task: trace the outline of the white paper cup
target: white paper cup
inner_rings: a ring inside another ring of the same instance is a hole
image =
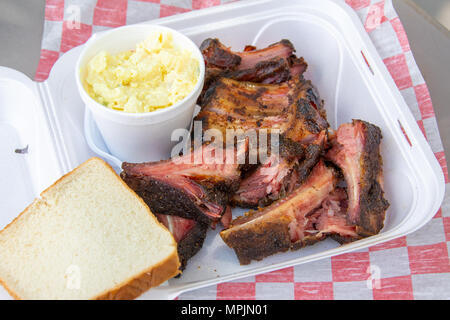
[[[169,158],[172,147],[178,142],[170,140],[172,132],[177,129],[189,129],[193,116],[197,99],[201,92],[204,80],[205,68],[203,57],[198,47],[188,38],[175,30],[163,26],[141,24],[116,28],[102,33],[93,35],[84,46],[76,65],[76,82],[81,97],[96,123],[111,154],[123,161],[132,162],[139,162],[152,161]],[[199,60],[199,79],[193,91],[182,100],[168,107],[150,112],[142,113],[129,113],[108,108],[99,103],[89,96],[84,87],[85,66],[96,54],[103,50],[113,54],[134,49],[138,43],[146,39],[154,31],[171,32],[176,46],[190,50],[195,58]]]

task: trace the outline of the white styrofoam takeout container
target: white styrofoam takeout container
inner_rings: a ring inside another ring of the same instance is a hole
[[[180,128],[190,129],[197,98],[202,90],[205,72],[205,66],[203,57],[198,47],[188,37],[168,27],[157,25],[138,24],[119,27],[105,32],[94,34],[85,44],[76,64],[75,76],[80,95],[86,106],[90,111],[107,147],[111,154],[125,161],[132,162],[140,162],[158,160],[167,156],[176,142],[170,140],[173,130]],[[171,106],[151,112],[141,113],[129,113],[107,108],[96,101],[85,91],[85,76],[87,63],[102,50],[114,54],[135,49],[137,43],[146,40],[152,32],[168,32],[172,34],[174,46],[191,52],[193,58],[197,60],[199,65],[199,78],[194,88],[189,95]]]
[[[171,299],[183,292],[223,282],[317,260],[381,243],[411,233],[426,224],[437,211],[443,199],[445,186],[442,170],[406,104],[354,11],[343,2],[327,0],[261,0],[240,2],[152,21],[151,23],[165,25],[180,31],[189,37],[198,45],[207,37],[216,37],[235,50],[241,50],[247,44],[263,47],[284,38],[290,39],[296,47],[298,55],[304,57],[310,66],[304,76],[314,82],[324,100],[330,124],[334,128],[357,117],[380,126],[384,137],[381,150],[384,162],[385,194],[391,205],[387,213],[384,230],[378,235],[342,246],[329,239],[300,250],[273,255],[261,261],[240,267],[234,252],[226,246],[218,235],[220,228],[210,230],[203,247],[190,261],[182,276],[144,294],[141,299]],[[41,83],[35,83],[17,71],[0,67],[0,169],[2,173],[0,188],[4,197],[0,203],[0,229],[16,216],[46,187],[63,174],[94,155],[86,142],[84,132],[84,107],[75,84],[74,66],[82,48],[78,47],[66,53],[56,62],[48,79]],[[0,291],[0,298],[9,298],[5,291]],[[120,162],[110,158],[110,163],[117,166]],[[242,210],[235,209],[233,215],[241,214]]]

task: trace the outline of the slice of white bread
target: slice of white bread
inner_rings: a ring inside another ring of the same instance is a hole
[[[0,282],[15,299],[133,299],[150,288],[158,285],[178,274],[180,265],[177,250],[177,244],[169,231],[156,219],[147,206],[122,180],[109,165],[99,158],[92,158],[61,178],[45,191],[12,222],[0,232]]]

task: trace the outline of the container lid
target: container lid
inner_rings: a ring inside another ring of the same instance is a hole
[[[11,222],[12,218],[19,214],[46,187],[62,175],[63,169],[56,153],[54,137],[52,135],[46,111],[41,102],[38,84],[34,82],[23,74],[12,69],[0,67],[0,168],[2,175],[0,182],[0,192],[3,196],[0,206],[0,229]]]

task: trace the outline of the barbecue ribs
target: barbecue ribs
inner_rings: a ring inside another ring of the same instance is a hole
[[[217,39],[205,39],[200,47],[206,63],[206,71],[204,88],[198,102],[202,106],[203,96],[207,89],[218,79],[222,77],[229,78],[239,81],[248,81],[256,83],[273,84],[278,84],[299,76],[303,74],[307,69],[307,65],[303,58],[298,58],[294,55],[295,49],[292,43],[288,40],[283,40],[277,43],[271,45],[266,48],[258,50],[255,47],[247,46],[244,52],[234,52],[225,46]]]
[[[334,169],[327,167],[321,159],[314,168],[305,183],[285,197],[262,209],[251,211],[245,215],[232,221],[230,228],[223,230],[220,234],[225,243],[230,247],[234,249],[241,264],[247,264],[254,260],[260,260],[270,255],[292,249],[298,249],[304,246],[324,239],[324,233],[316,232],[308,215],[319,209],[335,188],[337,181],[337,177]],[[318,219],[313,213],[312,218]]]
[[[240,164],[235,161],[226,164],[226,152],[223,152],[223,161],[218,162],[212,153],[213,147],[205,145],[184,156],[164,161],[134,164],[123,162],[121,177],[137,194],[141,196],[154,213],[173,215],[202,222],[208,224],[219,221],[224,213],[229,200],[229,195],[238,189],[240,178]]]
[[[231,211],[228,205],[230,195],[238,188],[240,180],[240,164],[236,161],[227,164],[227,152],[222,153],[223,159],[215,157],[213,145],[204,145],[198,149],[186,155],[163,161],[137,164],[123,162],[121,177],[146,203],[156,215],[159,221],[170,230],[178,244],[178,252],[181,263],[180,269],[182,270],[186,267],[187,261],[201,249],[209,226],[215,226],[220,220],[226,227],[231,219]],[[246,154],[247,144],[239,149]],[[236,149],[235,160],[241,156]]]
[[[381,130],[376,126],[361,120],[353,120],[353,122],[341,125],[338,129],[334,140],[332,149],[328,151],[326,157],[332,161],[341,168],[347,185],[347,191],[349,199],[348,212],[347,218],[350,223],[356,225],[358,234],[362,236],[370,236],[379,233],[384,224],[385,213],[389,206],[389,202],[384,197],[383,182],[382,159],[380,153],[380,145],[382,137]]]
[[[226,78],[220,78],[205,94],[204,105],[201,111],[194,120],[201,121],[203,132],[213,129],[219,131],[222,137],[226,137],[229,130],[241,130],[244,134],[251,131],[260,132],[264,129],[267,134],[275,132],[279,135],[278,153],[269,155],[268,160],[246,173],[238,190],[232,198],[232,204],[244,207],[253,207],[264,206],[283,197],[305,180],[311,169],[317,162],[323,150],[327,135],[328,124],[326,120],[323,104],[311,83],[300,77],[278,85],[269,85],[238,81]]]
[[[266,129],[269,133],[275,130],[286,138],[299,143],[309,143],[314,142],[318,135],[329,127],[322,102],[310,81],[306,81],[301,77],[299,77],[278,85],[270,84],[258,84],[250,82],[243,82],[221,77],[206,91],[202,109],[194,120],[201,121],[203,130],[214,129],[219,130],[225,138],[227,129],[241,130],[245,131]]]
[[[247,264],[279,252],[298,249],[330,237],[341,243],[346,243],[379,233],[382,228],[389,203],[384,197],[382,163],[380,152],[381,130],[376,126],[360,120],[340,126],[335,134],[330,134],[325,109],[315,87],[302,76],[308,66],[303,59],[296,56],[293,44],[285,39],[262,49],[247,45],[243,52],[233,52],[218,39],[205,39],[200,48],[206,62],[206,73],[203,91],[198,100],[201,110],[195,118],[193,135],[195,142],[196,125],[201,124],[202,144],[194,145],[193,152],[165,161],[135,164],[123,163],[121,177],[146,202],[157,217],[172,233],[177,241],[182,270],[190,258],[202,247],[208,228],[213,228],[220,222],[225,228],[220,234],[225,243],[234,250],[241,264]],[[255,209],[240,217],[232,220],[231,205]],[[228,162],[229,151],[239,156]],[[217,146],[227,148],[221,153],[217,153]],[[235,160],[244,158],[244,163]]]
[[[189,259],[193,257],[202,247],[208,228],[207,224],[191,219],[187,219],[172,215],[155,213],[155,215],[160,222],[165,225],[172,234],[177,243],[177,249],[180,260],[180,270],[184,270]]]

